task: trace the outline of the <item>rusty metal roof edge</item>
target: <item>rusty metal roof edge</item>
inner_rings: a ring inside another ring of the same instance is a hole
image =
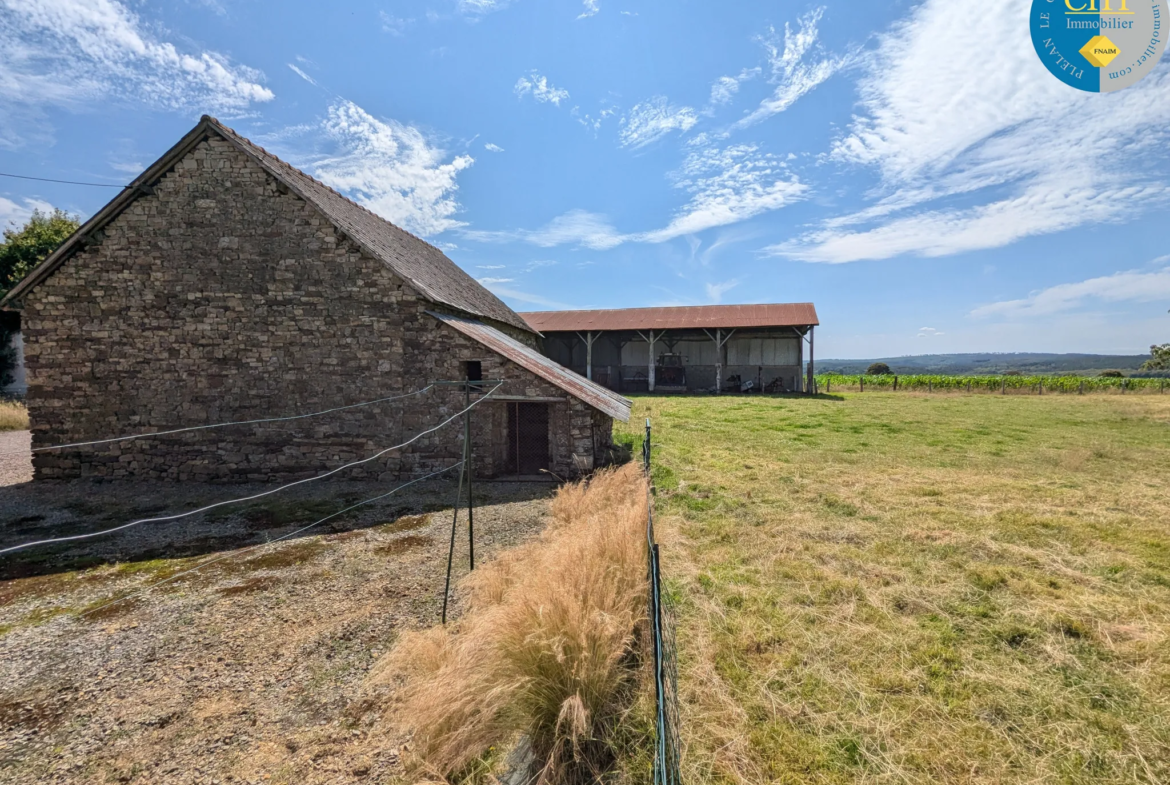
[[[478,320],[435,312],[427,310],[428,314],[543,379],[595,409],[624,422],[629,422],[632,405],[631,401],[562,366],[497,329]]]

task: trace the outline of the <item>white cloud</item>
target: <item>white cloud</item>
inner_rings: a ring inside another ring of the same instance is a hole
[[[600,109],[596,117],[586,114],[582,117],[577,115],[580,115],[579,107],[574,106],[571,114],[576,118],[578,122],[593,132],[594,137],[596,137],[604,121],[617,113],[617,109],[612,107],[604,107]]]
[[[723,76],[718,79],[712,86],[710,100],[711,104],[725,104],[730,102],[739,89],[739,81],[733,77]]]
[[[511,278],[489,277],[478,278],[478,282],[486,286],[487,285],[497,284],[514,282],[515,279]]]
[[[542,228],[528,233],[525,238],[529,242],[541,247],[551,247],[569,244],[577,244],[595,250],[604,250],[615,247],[625,240],[608,221],[605,217],[582,210],[573,210],[554,219]]]
[[[606,250],[617,246],[629,239],[614,228],[605,216],[578,209],[557,217],[541,228],[534,230],[525,229],[501,231],[463,230],[463,235],[472,240],[483,242],[502,243],[519,241],[542,247],[553,247],[563,245],[576,245],[596,250]]]
[[[599,11],[598,0],[583,0],[584,10],[577,18],[578,20],[588,18],[596,15]]]
[[[262,83],[262,72],[232,62],[225,56],[213,51],[184,52],[173,43],[161,39],[127,7],[115,0],[0,0],[0,117],[28,107],[59,106],[78,109],[105,100],[130,99],[169,109],[188,111],[195,109],[236,112],[275,97]]]
[[[507,265],[477,265],[477,269],[492,270],[505,269]]]
[[[625,234],[618,231],[606,216],[582,210],[573,210],[555,218],[540,229],[507,231],[464,231],[470,239],[486,242],[504,242],[521,241],[542,247],[574,245],[595,250],[607,250],[627,242],[661,243],[716,227],[737,223],[801,200],[806,196],[808,189],[776,156],[760,152],[755,145],[738,145],[725,148],[698,145],[689,154],[681,170],[675,174],[677,187],[691,194],[691,200],[679,210],[666,227],[650,231]]]
[[[1153,272],[1127,271],[1074,283],[1059,284],[1033,293],[1026,298],[993,303],[976,308],[970,314],[976,317],[988,317],[993,316],[1016,317],[1046,316],[1077,309],[1094,300],[1107,303],[1170,301],[1170,267]]]
[[[635,106],[622,121],[620,136],[623,147],[641,148],[658,140],[676,130],[684,133],[690,130],[698,121],[697,113],[691,107],[670,105],[665,96],[657,96]]]
[[[486,143],[484,146],[487,151],[495,153],[503,153],[505,149],[493,143]]]
[[[522,302],[554,309],[574,309],[573,305],[557,301],[535,294],[514,289],[488,279],[479,279],[488,289],[498,296],[509,300]]]
[[[569,97],[569,91],[551,85],[546,77],[533,70],[530,76],[520,78],[513,89],[517,96],[522,98],[530,93],[537,102],[547,102],[559,106],[561,102]]]
[[[455,198],[457,174],[472,165],[475,160],[465,154],[447,161],[447,153],[429,140],[416,128],[390,120],[377,119],[352,102],[343,100],[331,106],[323,123],[313,130],[334,146],[333,152],[310,161],[307,168],[321,181],[343,192],[382,217],[416,234],[430,236],[464,224],[454,218],[460,207]]]
[[[406,28],[413,23],[413,19],[397,17],[384,11],[379,11],[379,16],[382,26],[382,30],[387,33],[396,37],[400,37],[404,36]]]
[[[502,10],[506,8],[510,5],[510,0],[458,0],[457,4],[457,8],[460,13],[466,16],[474,18],[480,17],[493,12]]]
[[[1003,246],[1025,237],[1053,233],[1085,224],[1129,220],[1155,205],[1170,202],[1170,186],[1164,150],[1170,138],[1170,70],[1164,65],[1134,87],[1109,94],[1090,94],[1069,89],[1045,71],[1028,40],[1028,8],[1010,0],[991,0],[981,11],[983,23],[977,30],[953,14],[954,6],[944,0],[927,0],[879,40],[860,85],[863,112],[832,148],[832,161],[874,168],[882,181],[873,204],[850,215],[838,216],[798,239],[767,249],[776,254],[809,261],[837,263],[910,254],[937,256]],[[997,41],[995,58],[986,57],[986,41]]]
[[[741,84],[754,78],[760,74],[760,68],[743,69],[738,76],[723,76],[716,80],[711,89],[710,104],[717,105],[730,103],[738,92]]]
[[[739,285],[740,282],[737,278],[720,283],[709,283],[705,284],[705,288],[708,299],[713,303],[720,304],[723,294]]]
[[[698,146],[689,153],[675,185],[693,194],[690,202],[680,210],[666,227],[640,235],[638,239],[650,242],[661,242],[716,227],[737,223],[804,199],[808,190],[777,156],[760,152],[756,145],[736,145],[731,147]]]
[[[735,123],[734,128],[743,128],[787,110],[798,100],[834,75],[849,62],[849,58],[820,54],[818,42],[818,26],[825,8],[817,8],[800,18],[795,33],[786,22],[782,46],[778,34],[773,28],[762,41],[767,52],[771,73],[770,81],[776,85],[774,94],[763,100],[756,110]],[[713,87],[712,98],[714,103],[715,91]]]
[[[127,162],[111,162],[110,167],[116,171],[136,176],[141,173],[146,169],[146,165],[136,161],[129,161]]]
[[[23,198],[21,204],[0,196],[0,231],[13,227],[23,226],[29,219],[34,211],[39,211],[43,213],[50,213],[54,210],[52,205],[42,200],[34,198]]]
[[[917,333],[917,337],[922,338],[928,338],[940,336],[944,336],[946,334],[932,327],[921,327]]]
[[[286,66],[304,80],[312,85],[317,86],[317,82],[303,70],[294,64],[288,63]]]

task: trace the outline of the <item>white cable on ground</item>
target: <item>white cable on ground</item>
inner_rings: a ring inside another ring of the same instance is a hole
[[[373,461],[390,452],[406,447],[426,435],[442,428],[480,403],[488,399],[503,385],[502,381],[480,398],[431,429],[421,432],[405,442],[382,450],[367,458],[352,462],[322,474],[296,481],[253,495],[211,504],[188,512],[167,516],[135,520],[122,525],[101,531],[29,542],[0,549],[0,555],[37,546],[54,544],[102,536],[145,523],[170,521],[202,513],[215,508],[262,498],[302,484],[326,478],[347,469]]]
[[[315,417],[351,409],[364,407],[421,394],[433,388],[433,383],[423,388],[407,393],[306,414],[241,421],[237,421],[187,427],[163,431],[52,446],[32,448],[33,453],[96,445],[169,435],[193,431],[234,426],[261,424],[296,420]],[[26,453],[6,453],[2,455],[22,455]]]
[[[337,512],[331,514],[315,522],[273,540],[228,553],[204,562],[194,567],[142,588],[98,607],[77,615],[77,618],[81,618],[142,594],[161,585],[168,583],[210,565],[295,536],[315,527],[333,518],[363,506],[385,498],[407,487],[447,472],[462,465],[463,460],[455,464],[422,477],[407,482],[386,493],[357,503]]]

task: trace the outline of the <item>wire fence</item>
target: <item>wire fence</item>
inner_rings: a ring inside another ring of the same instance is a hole
[[[329,521],[359,508],[387,498],[408,487],[439,476],[465,465],[463,459],[455,464],[401,484],[389,491],[346,507],[311,523],[268,541],[213,557],[195,566],[128,593],[99,606],[77,614],[79,619],[97,613],[115,605],[145,594],[158,587],[178,580],[211,565],[225,560],[234,559],[250,552],[296,537]]]
[[[348,469],[370,463],[387,454],[398,451],[416,442],[424,436],[436,432],[457,419],[463,418],[476,406],[491,398],[503,386],[503,381],[493,380],[497,383],[492,389],[474,401],[470,401],[469,396],[463,409],[434,426],[420,432],[402,443],[385,448],[363,459],[352,461],[331,470],[306,478],[287,483],[261,492],[210,504],[191,510],[175,514],[137,519],[120,525],[96,531],[24,542],[0,549],[0,555],[24,550],[30,548],[101,537],[144,524],[167,522],[202,514],[216,508],[248,502],[282,492],[290,488],[317,481],[336,475]],[[465,442],[469,422],[465,419]],[[434,384],[423,389],[430,389]],[[136,436],[124,438],[140,438]]]
[[[655,785],[680,785],[680,759],[677,661],[674,628],[673,608],[668,595],[663,592],[662,587],[659,547],[655,540],[653,493],[649,482],[647,488],[648,499],[647,533],[651,632],[652,636],[656,699],[656,739],[653,769]],[[642,450],[643,469],[649,481],[651,471],[651,423],[647,417]]]

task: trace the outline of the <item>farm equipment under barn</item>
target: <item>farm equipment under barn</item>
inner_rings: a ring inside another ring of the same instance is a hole
[[[659,357],[655,367],[655,389],[659,392],[687,392],[686,379],[685,359],[682,355],[670,353],[663,353]]]

